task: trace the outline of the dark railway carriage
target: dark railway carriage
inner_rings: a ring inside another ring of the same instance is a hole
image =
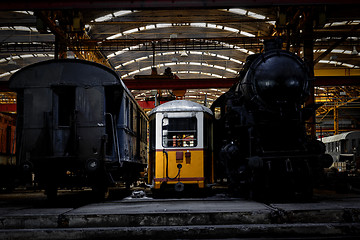
[[[310,83],[311,79],[306,64],[297,56],[287,51],[282,50],[277,41],[266,42],[264,53],[249,56],[242,72],[238,83],[233,86],[230,90],[215,101],[211,108],[217,114],[214,126],[214,143],[216,155],[216,168],[218,178],[227,178],[232,189],[258,199],[275,199],[284,200],[296,197],[309,198],[312,194],[312,190],[315,179],[322,174],[322,169],[328,165],[329,156],[324,154],[325,149],[322,143],[311,139],[306,135],[305,124],[314,109],[302,107],[310,93]]]
[[[17,172],[16,169],[15,146],[15,117],[11,115],[7,115],[0,112],[0,191],[3,190],[10,191],[14,188],[15,184],[16,176]]]
[[[106,192],[107,188],[121,181],[129,184],[137,179],[147,163],[147,117],[114,71],[99,64],[73,59],[47,61],[28,66],[15,73],[10,80],[10,88],[16,90],[18,115],[17,124],[17,163],[27,169],[31,169],[35,175],[35,182],[46,189],[48,196],[56,196],[57,187],[73,187],[90,186],[98,193],[102,194]]]

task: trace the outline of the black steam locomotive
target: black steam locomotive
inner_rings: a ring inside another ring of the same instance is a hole
[[[45,189],[49,199],[55,197],[59,188],[66,188],[90,186],[99,197],[107,192],[108,187],[123,183],[128,185],[137,180],[147,163],[147,127],[148,119],[128,90],[114,71],[99,64],[75,59],[53,60],[37,63],[24,68],[14,74],[10,79],[9,86],[17,92],[17,147],[16,156],[18,165],[35,175],[35,184]]]
[[[329,158],[324,154],[325,149],[321,142],[311,139],[306,135],[305,122],[310,116],[314,109],[306,108],[302,106],[310,93],[310,78],[307,66],[299,57],[287,51],[281,50],[281,41],[267,41],[265,45],[265,51],[260,54],[255,54],[248,57],[243,69],[240,74],[239,82],[233,86],[230,90],[215,101],[211,108],[216,114],[216,119],[214,125],[214,139],[215,153],[217,174],[218,178],[227,178],[230,188],[236,193],[240,193],[255,199],[288,199],[294,197],[302,197],[307,198],[311,196],[315,177],[320,176],[322,170]]]

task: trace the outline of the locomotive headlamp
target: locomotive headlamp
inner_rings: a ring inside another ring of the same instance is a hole
[[[99,167],[99,161],[96,159],[88,159],[86,162],[86,169],[88,172],[92,172],[96,171]]]

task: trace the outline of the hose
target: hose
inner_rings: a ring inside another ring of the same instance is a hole
[[[166,178],[170,180],[174,180],[178,178],[179,183],[180,181],[180,173],[182,166],[183,165],[179,164],[177,165],[178,169],[178,173],[177,174],[174,178],[170,178],[168,175],[168,154],[166,150],[164,149],[163,148],[163,153],[165,153],[166,157]]]

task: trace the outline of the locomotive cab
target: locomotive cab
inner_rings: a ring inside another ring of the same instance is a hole
[[[150,144],[149,173],[149,180],[152,190],[163,190],[169,187],[174,189],[179,192],[191,186],[197,189],[203,189],[209,184],[213,183],[212,131],[212,114],[209,109],[199,104],[193,102],[182,100],[176,100],[161,105],[151,111],[149,115],[150,119]]]

